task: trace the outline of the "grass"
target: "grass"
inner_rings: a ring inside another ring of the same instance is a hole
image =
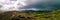
[[[10,11],[2,13],[0,13],[0,20],[60,20],[60,10],[54,10],[50,12],[28,12],[30,13],[22,12],[14,11]]]
[[[60,10],[55,10],[57,11],[53,11],[48,13],[34,13],[39,19],[37,20],[60,20]]]

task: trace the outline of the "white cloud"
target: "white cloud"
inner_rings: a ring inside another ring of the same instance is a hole
[[[0,5],[4,5],[0,8],[0,10],[8,11],[15,10],[40,10],[36,8],[32,8],[24,9],[18,9],[20,8],[24,8],[26,6],[31,7],[27,5],[31,5],[39,3],[45,3],[47,4],[44,5],[49,4],[47,3],[45,2],[51,2],[53,0],[20,0],[14,1],[4,0],[0,0]],[[42,10],[44,9],[39,9]]]

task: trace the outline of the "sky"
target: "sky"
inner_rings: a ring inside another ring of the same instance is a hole
[[[43,11],[46,10],[50,11],[48,10],[59,9],[60,7],[60,0],[0,0],[0,11],[14,11],[14,10],[18,11],[29,10],[35,10],[35,11],[39,10]]]

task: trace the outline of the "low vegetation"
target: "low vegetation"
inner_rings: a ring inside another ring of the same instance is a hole
[[[32,12],[26,13],[28,12],[22,12],[14,11],[10,11],[2,13],[0,13],[0,20],[60,20],[60,10],[53,10],[55,11],[47,12]]]

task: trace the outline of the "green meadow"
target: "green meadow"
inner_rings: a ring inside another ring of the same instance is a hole
[[[54,11],[47,12],[43,12],[39,11],[35,12],[30,12],[28,13],[24,12],[12,11],[4,12],[0,13],[0,20],[60,20],[60,10],[52,10]]]

